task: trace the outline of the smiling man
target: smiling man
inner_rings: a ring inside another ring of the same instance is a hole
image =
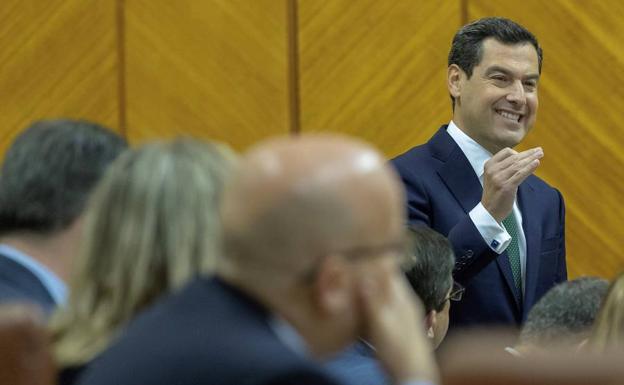
[[[442,126],[426,144],[414,148],[394,159],[393,163],[401,175],[408,193],[409,222],[426,225],[449,237],[456,255],[454,279],[466,287],[464,298],[450,309],[450,330],[463,326],[482,324],[519,325],[525,318],[532,305],[552,286],[566,279],[564,224],[565,209],[561,194],[533,174],[545,153],[539,147],[520,152],[514,150],[534,125],[538,106],[538,86],[541,72],[542,50],[533,34],[515,22],[502,18],[484,18],[462,27],[454,37],[448,60],[447,85],[452,100],[453,118],[449,124]]]

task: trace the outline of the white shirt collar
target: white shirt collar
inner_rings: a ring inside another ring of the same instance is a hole
[[[67,286],[60,278],[45,266],[26,254],[6,244],[0,244],[0,253],[6,257],[23,266],[36,276],[47,290],[57,305],[61,305],[66,302],[67,294]]]
[[[303,356],[309,355],[309,350],[303,337],[299,334],[295,328],[284,319],[276,315],[272,315],[268,320],[269,326],[281,342],[287,346],[294,352]]]
[[[447,133],[450,135],[460,148],[467,158],[475,173],[483,184],[482,179],[484,171],[484,163],[491,158],[492,154],[465,133],[451,120],[447,128]]]

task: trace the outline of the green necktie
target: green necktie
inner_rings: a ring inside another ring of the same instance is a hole
[[[521,266],[519,249],[518,242],[518,230],[516,220],[513,211],[502,221],[507,231],[511,237],[511,241],[509,245],[506,249],[511,267],[514,283],[519,293],[522,293]],[[520,298],[522,298],[522,294],[521,294]]]

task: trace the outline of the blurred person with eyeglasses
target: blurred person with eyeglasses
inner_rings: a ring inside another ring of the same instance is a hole
[[[412,289],[421,299],[425,313],[424,326],[433,350],[438,347],[446,335],[449,323],[449,313],[451,302],[461,301],[465,288],[453,280],[452,273],[455,262],[455,258],[451,243],[446,237],[426,226],[415,226],[407,229],[407,248],[402,265],[402,269]],[[325,364],[326,369],[345,383],[356,385],[376,385],[392,383],[377,360],[375,346],[361,337],[358,342]]]

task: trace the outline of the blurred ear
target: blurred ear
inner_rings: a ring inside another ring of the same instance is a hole
[[[343,258],[338,255],[329,255],[321,260],[314,283],[314,292],[315,302],[319,311],[325,314],[334,314],[339,313],[351,305],[353,297],[348,263]]]
[[[433,339],[435,336],[435,332],[434,334],[435,327],[437,320],[437,312],[434,310],[432,310],[426,314],[425,319],[425,326],[427,334],[427,338],[428,337]]]
[[[461,94],[462,76],[464,74],[460,67],[455,64],[451,64],[448,68],[447,73],[447,85],[450,95],[457,101]]]

